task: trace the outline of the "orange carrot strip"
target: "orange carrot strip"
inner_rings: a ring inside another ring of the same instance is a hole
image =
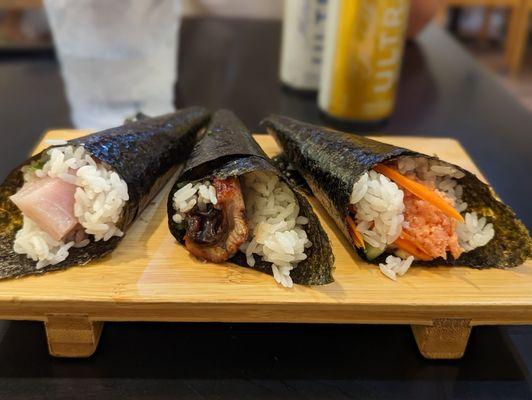
[[[347,216],[346,219],[348,223],[350,233],[354,242],[356,247],[358,248],[363,247],[361,248],[365,249],[365,243],[362,235],[357,229],[356,224],[350,216]]]
[[[417,240],[412,236],[407,233],[403,230],[400,235],[400,238],[404,239],[408,241],[414,245],[418,248],[424,253],[430,256],[430,254],[428,250]]]
[[[433,190],[419,183],[404,176],[397,171],[382,164],[378,164],[372,169],[384,175],[419,198],[428,202],[436,207],[446,215],[459,221],[464,222],[463,218],[457,210],[448,203],[437,193]]]
[[[424,252],[420,249],[413,243],[406,239],[399,237],[394,243],[399,249],[403,250],[412,255],[416,258],[425,261],[429,261],[434,258]]]

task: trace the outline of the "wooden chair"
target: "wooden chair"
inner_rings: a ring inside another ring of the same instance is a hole
[[[486,37],[489,24],[489,16],[493,7],[503,7],[507,9],[509,13],[509,19],[505,43],[505,61],[507,69],[514,75],[517,71],[521,61],[524,48],[524,41],[526,41],[526,33],[525,20],[528,25],[528,18],[523,18],[525,5],[531,7],[532,0],[442,0],[440,15],[446,15],[449,7],[456,6],[462,7],[483,6],[488,8],[480,34],[481,37]],[[525,15],[528,16],[528,11]]]
[[[21,21],[25,11],[33,9],[38,9],[43,7],[43,0],[0,0],[0,12],[2,12],[2,18],[0,18],[0,35],[2,38],[2,51],[6,48],[29,48],[42,45],[42,41],[32,38],[28,38],[27,35],[22,32],[21,25]]]
[[[43,4],[43,0],[0,0],[0,10],[22,10],[34,8],[40,8]]]
[[[520,8],[515,14],[515,20],[510,29],[509,33],[510,39],[509,37],[510,45],[506,49],[506,57],[509,71],[511,75],[515,76],[520,72],[524,55],[526,48],[529,30],[529,21],[530,13],[532,10],[532,0],[521,0]]]

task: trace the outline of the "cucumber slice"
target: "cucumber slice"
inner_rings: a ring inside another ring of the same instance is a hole
[[[365,245],[365,254],[368,260],[371,261],[378,257],[379,256],[384,252],[384,250],[370,245],[366,242]]]

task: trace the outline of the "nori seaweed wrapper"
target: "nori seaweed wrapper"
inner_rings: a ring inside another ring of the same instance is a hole
[[[294,283],[308,285],[318,285],[333,282],[332,274],[334,262],[334,258],[329,240],[310,204],[302,192],[291,184],[272,163],[253,138],[248,130],[232,112],[225,110],[219,110],[213,116],[202,139],[196,144],[184,169],[171,190],[168,200],[168,218],[170,231],[179,242],[184,243],[184,238],[186,231],[185,223],[179,224],[175,223],[172,218],[175,213],[173,206],[173,196],[176,191],[187,183],[197,181],[210,179],[214,177],[222,179],[232,176],[238,176],[255,171],[262,171],[274,173],[284,180],[294,192],[299,203],[300,209],[300,214],[308,218],[309,222],[305,227],[308,238],[314,244],[306,250],[307,259],[301,262],[291,271],[290,275]],[[256,260],[255,267],[249,267],[272,275],[271,263],[264,261],[254,254]],[[244,253],[239,252],[228,261],[249,268]]]
[[[194,145],[198,132],[208,121],[210,114],[206,109],[199,107],[192,107],[169,114],[153,118],[144,117],[119,127],[113,128],[68,141],[68,145],[78,146],[82,145],[95,159],[115,171],[127,183],[129,199],[124,206],[121,217],[117,226],[125,233],[137,216],[176,172],[178,164],[184,162]],[[107,241],[91,242],[88,246],[81,248],[70,248],[68,258],[60,263],[36,269],[36,262],[13,251],[13,244],[16,232],[22,227],[22,213],[8,198],[23,186],[22,167],[40,159],[47,149],[31,158],[11,172],[0,187],[0,278],[18,277],[30,274],[38,274],[84,264],[104,256],[114,250],[122,238],[114,237]]]
[[[363,173],[371,169],[377,164],[393,160],[401,156],[419,156],[431,159],[436,158],[413,151],[352,134],[336,131],[297,121],[287,117],[272,115],[260,122],[274,137],[284,152],[284,156],[301,174],[310,187],[313,193],[332,217],[342,232],[354,246],[346,224],[349,200],[353,185]],[[449,255],[447,259],[438,258],[429,262],[418,262],[422,264],[445,265],[465,265],[478,268],[489,267],[513,267],[523,263],[532,255],[532,242],[527,229],[510,208],[498,200],[492,189],[473,174],[457,166],[452,165],[466,175],[458,181],[463,187],[462,199],[468,204],[467,212],[476,211],[479,216],[484,216],[494,225],[495,237],[486,245],[464,253],[457,259]],[[384,254],[371,262],[378,263],[385,259]],[[358,254],[367,259],[363,251],[359,249]]]

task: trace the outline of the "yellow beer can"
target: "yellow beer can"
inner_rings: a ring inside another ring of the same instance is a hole
[[[377,123],[387,120],[393,111],[397,84],[402,58],[410,0],[329,0],[325,33],[325,41],[318,102],[321,110],[328,116],[342,121],[365,124]]]

